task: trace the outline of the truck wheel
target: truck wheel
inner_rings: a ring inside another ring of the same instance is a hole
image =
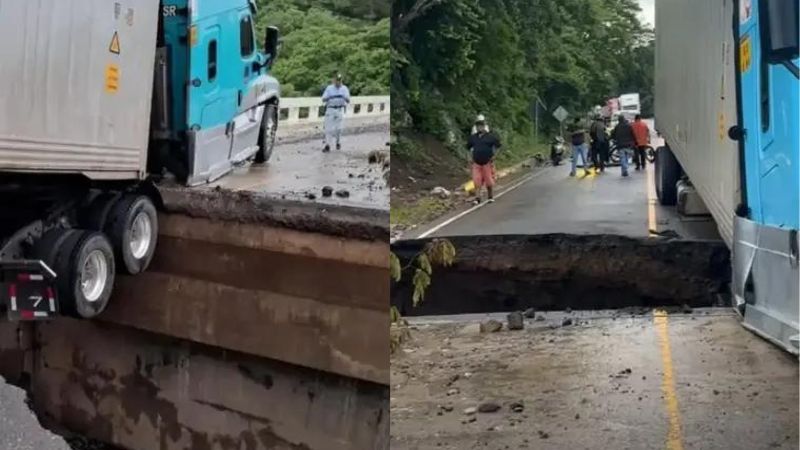
[[[259,149],[255,156],[254,162],[259,164],[267,162],[270,158],[274,149],[278,123],[278,106],[273,103],[267,103],[265,107],[258,140]]]
[[[82,213],[79,222],[81,228],[97,231],[103,231],[107,222],[110,212],[120,197],[120,193],[109,192],[105,192],[96,196]]]
[[[61,232],[64,236],[55,252],[56,254],[52,267],[57,275],[56,284],[62,311],[69,315],[80,318],[92,318],[104,311],[110,299],[115,279],[115,264],[113,251],[109,240],[102,232],[72,229]]]
[[[143,272],[149,266],[155,251],[158,232],[157,214],[155,206],[147,196],[141,195],[124,195],[114,206],[110,212],[105,230],[111,240],[119,267],[126,272],[133,275]]]
[[[657,196],[661,205],[669,206],[677,204],[677,187],[676,185],[680,178],[681,172],[681,166],[668,146],[663,146],[656,149],[655,168],[655,179]]]

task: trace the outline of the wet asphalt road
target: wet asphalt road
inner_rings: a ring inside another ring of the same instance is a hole
[[[70,447],[63,438],[43,428],[35,415],[30,409],[26,402],[27,395],[25,391],[8,383],[0,376],[0,449],[7,450],[69,450]]]
[[[389,193],[384,176],[384,168],[382,162],[368,163],[369,152],[378,151],[388,154],[389,131],[388,125],[383,129],[342,136],[342,150],[333,149],[328,153],[322,153],[322,142],[320,138],[288,143],[278,143],[269,162],[262,166],[249,166],[238,169],[209,186],[235,190],[259,192],[288,199],[388,210],[389,206]],[[324,199],[321,189],[326,186],[333,187],[334,195]],[[348,197],[335,196],[336,191],[347,191]]]
[[[621,167],[610,167],[603,173],[586,172],[579,167],[576,177],[569,177],[570,163],[569,158],[559,166],[533,169],[528,180],[516,188],[499,196],[493,204],[485,203],[466,215],[434,232],[433,236],[560,233],[583,234],[614,234],[630,236],[648,236],[651,228],[661,232],[673,230],[683,237],[719,239],[714,222],[709,218],[683,218],[677,214],[674,207],[663,207],[658,204],[653,184],[653,164],[648,164],[646,171],[635,171],[631,165],[628,177],[621,177]],[[454,213],[415,233],[414,237],[458,214]],[[655,148],[664,144],[662,140],[653,134],[650,141]],[[501,185],[500,192],[506,189]]]
[[[651,227],[658,231],[673,230],[683,236],[718,239],[714,223],[708,219],[693,219],[681,218],[675,211],[674,207],[662,207],[656,204],[655,194],[648,196],[648,181],[652,175],[653,166],[649,165],[646,171],[631,171],[629,177],[621,177],[619,167],[608,168],[605,173],[584,175],[579,168],[577,177],[568,177],[569,167],[565,165],[538,169],[527,182],[501,196],[492,204],[486,204],[460,219],[438,230],[434,235],[441,236],[495,234],[528,234],[561,233],[584,234],[616,234],[630,236],[647,236]],[[651,203],[655,221],[650,223]]]

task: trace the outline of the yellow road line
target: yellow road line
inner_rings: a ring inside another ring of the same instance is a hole
[[[654,323],[658,335],[662,359],[663,370],[662,385],[663,396],[668,418],[667,450],[683,450],[680,414],[678,406],[678,402],[675,389],[675,384],[668,330],[668,320],[667,313],[662,310],[654,310]]]
[[[656,212],[655,206],[657,201],[657,197],[654,184],[654,169],[652,164],[648,164],[649,168],[646,170],[647,174],[646,183],[647,181],[647,193],[648,215],[648,230],[657,231]]]

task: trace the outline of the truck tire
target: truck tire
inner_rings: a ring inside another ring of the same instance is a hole
[[[266,163],[270,158],[274,149],[278,123],[278,106],[273,103],[267,103],[263,114],[258,141],[259,150],[255,154],[254,162],[258,164]]]
[[[111,241],[119,268],[129,274],[134,275],[142,272],[147,269],[153,257],[157,243],[158,227],[156,208],[150,198],[144,195],[129,194],[122,197],[114,206],[109,215],[105,230]]]
[[[38,255],[57,275],[56,286],[60,306],[63,313],[80,318],[92,318],[100,314],[106,307],[110,299],[115,279],[115,264],[113,251],[109,240],[102,232],[74,229],[49,231],[39,242],[36,247]]]
[[[43,261],[50,269],[58,274],[55,268],[55,262],[58,252],[66,238],[70,235],[69,230],[60,228],[51,230],[45,233],[41,238],[37,240],[32,250],[31,258]]]
[[[104,231],[110,212],[121,196],[118,192],[103,192],[95,197],[89,204],[87,208],[80,214],[79,223],[81,228],[96,231]]]
[[[677,184],[681,175],[681,166],[668,146],[663,146],[656,149],[655,168],[655,186],[658,199],[661,205],[670,206],[675,205],[677,201]]]

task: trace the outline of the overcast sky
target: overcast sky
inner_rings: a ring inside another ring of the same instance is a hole
[[[643,22],[648,23],[652,26],[654,26],[654,6],[655,0],[638,0],[640,8],[642,9],[640,16],[640,18]]]

